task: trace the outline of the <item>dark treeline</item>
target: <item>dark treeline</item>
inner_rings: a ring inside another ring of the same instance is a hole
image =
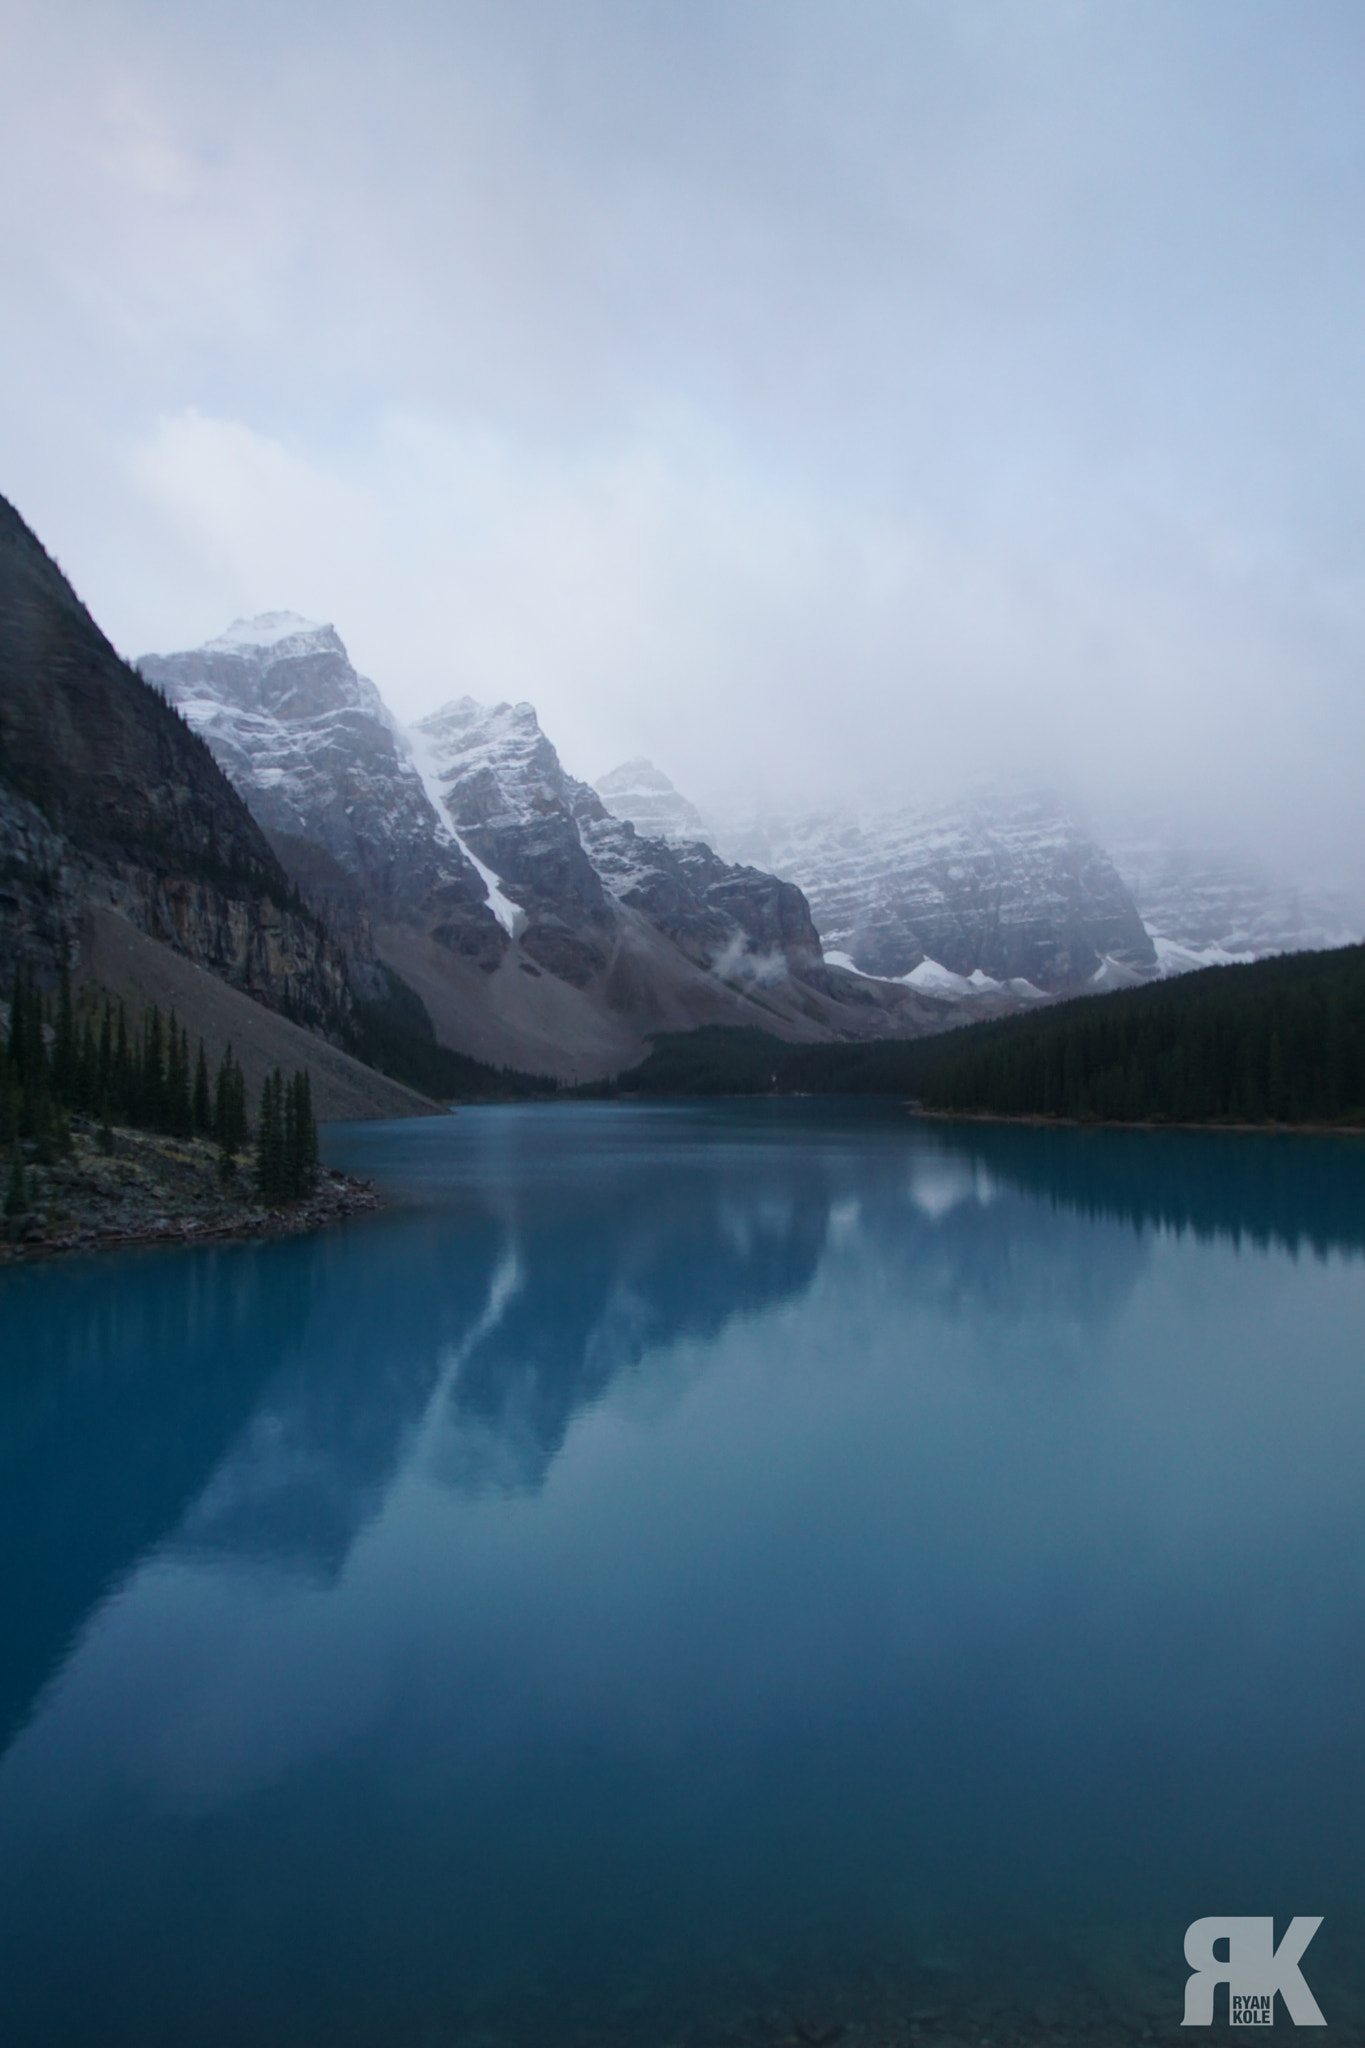
[[[133,1023],[122,1000],[88,991],[76,1002],[65,974],[54,997],[45,997],[32,973],[20,969],[11,987],[9,1026],[0,1042],[0,1142],[10,1154],[7,1210],[19,1214],[26,1202],[25,1160],[47,1165],[70,1147],[70,1116],[85,1116],[108,1130],[116,1124],[182,1138],[200,1137],[217,1143],[226,1174],[251,1137],[245,1076],[229,1045],[212,1075],[202,1038],[192,1055],[189,1036],[173,1010],[164,1018],[155,1004]],[[306,1071],[286,1082],[277,1069],[264,1083],[258,1127],[258,1151],[267,1151],[269,1164],[257,1171],[258,1188],[265,1200],[292,1200],[310,1191],[317,1174],[317,1132]]]
[[[75,1004],[65,976],[54,999],[45,999],[32,975],[18,972],[11,991],[9,1028],[0,1051],[0,1139],[52,1139],[64,1117],[75,1111],[98,1120],[183,1137],[215,1137],[234,1153],[247,1142],[245,1080],[229,1048],[212,1079],[202,1039],[192,1055],[187,1031],[172,1011],[165,1017],[152,1005],[135,1025],[121,1000],[87,995]]]
[[[263,1082],[257,1137],[256,1186],[262,1200],[268,1203],[288,1202],[304,1198],[316,1185],[318,1162],[318,1135],[311,1100],[311,1086],[307,1070],[299,1070],[287,1081],[278,1066]]]
[[[913,1098],[934,1109],[1119,1122],[1346,1123],[1365,1121],[1365,946],[1219,968],[1103,997],[1082,998],[1032,1015],[971,1026],[925,1040],[794,1047],[756,1030],[713,1029],[658,1037],[649,1058],[611,1084],[583,1093],[671,1095],[821,1093],[882,1094]]]
[[[1331,952],[1285,956],[1244,966],[1219,968],[1111,996],[1074,1001],[1046,1014],[987,1027],[954,1046],[927,1075],[920,1092],[926,1107],[1125,1122],[1159,1121],[1302,1124],[1365,1120],[1365,946]]]
[[[386,969],[387,995],[385,1001],[356,1000],[355,1021],[347,1040],[347,1049],[368,1065],[438,1101],[463,1101],[526,1099],[553,1095],[558,1087],[554,1079],[491,1066],[447,1048],[436,1040],[431,1018],[420,997],[397,975]]]

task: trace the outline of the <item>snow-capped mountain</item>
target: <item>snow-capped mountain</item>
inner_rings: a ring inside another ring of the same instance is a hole
[[[612,901],[641,913],[697,964],[714,970],[720,962],[738,980],[773,980],[779,967],[817,968],[821,961],[820,939],[799,889],[752,868],[728,865],[700,841],[680,846],[638,832],[634,824],[611,814],[594,788],[565,774],[530,705],[483,707],[468,698],[448,704],[414,728],[411,737],[435,802],[472,852],[496,869],[517,902],[533,955],[566,979],[584,978],[605,961],[601,948],[612,944]],[[575,912],[569,936],[561,929],[566,898]],[[532,921],[549,913],[549,929],[536,934]]]
[[[373,684],[356,673],[335,630],[285,612],[239,622],[200,650],[144,659],[139,666],[205,738],[307,893],[334,919],[349,883],[369,920],[364,942],[421,996],[443,1042],[482,1058],[584,1076],[617,1068],[639,1052],[647,1032],[713,1022],[761,1024],[803,1038],[919,1033],[953,1020],[945,999],[883,985],[825,963],[807,902],[795,884],[722,860],[704,844],[672,845],[611,814],[594,788],[567,775],[529,704],[488,706],[460,697],[407,731],[397,725]]]
[[[728,834],[723,844],[730,856],[755,859],[802,886],[830,956],[845,958],[861,971],[958,998],[986,988],[1011,988],[1023,997],[1116,986],[1157,973],[1157,955],[1130,891],[1107,854],[1054,798],[1042,794],[985,794],[927,814],[909,809],[868,816],[828,813],[753,824]]]
[[[204,738],[289,866],[306,866],[299,883],[317,893],[320,866],[291,841],[322,848],[360,890],[371,917],[381,922],[439,905],[449,941],[467,957],[496,965],[502,950],[502,932],[477,869],[440,825],[406,740],[372,682],[356,673],[334,628],[282,611],[235,622],[225,633],[193,652],[143,657],[138,666]],[[326,907],[335,920],[335,896]]]
[[[132,996],[139,971],[177,976],[181,1017],[211,1040],[222,984],[308,1024],[344,1030],[353,998],[343,955],[289,900],[288,878],[240,796],[168,706],[131,673],[19,512],[0,496],[0,988],[25,963],[44,974],[101,960],[104,984]],[[280,1037],[263,1029],[257,1043]]]
[[[1361,921],[1347,908],[1275,879],[1246,858],[1220,850],[1178,848],[1152,841],[1116,848],[1115,862],[1134,896],[1151,937],[1164,974],[1178,973],[1204,966],[1261,958],[1268,955],[1358,943],[1362,936]]]
[[[700,812],[649,759],[637,756],[598,779],[594,787],[611,815],[633,824],[640,835],[676,844],[687,844],[707,840],[708,833]]]

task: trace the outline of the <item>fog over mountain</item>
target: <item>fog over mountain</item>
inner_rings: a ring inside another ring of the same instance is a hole
[[[24,509],[122,652],[202,646],[228,619],[286,609],[345,622],[348,649],[408,723],[455,699],[534,704],[570,775],[591,782],[624,761],[657,762],[706,817],[934,806],[1002,772],[1061,788],[1105,846],[1232,849],[1290,886],[1365,898],[1357,781],[1365,747],[1361,302],[1365,191],[1365,16],[1342,0],[1290,11],[1261,0],[1017,3],[1013,0],[788,1],[399,0],[381,12],[338,0],[184,10],[159,1],[8,0],[0,31],[0,239],[5,265],[0,489]]]

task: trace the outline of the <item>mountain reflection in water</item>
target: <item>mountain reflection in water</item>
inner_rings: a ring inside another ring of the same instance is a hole
[[[447,1124],[402,1127],[403,1156],[386,1162],[387,1127],[358,1127],[332,1137],[356,1170],[378,1169],[405,1209],[358,1230],[300,1242],[94,1259],[4,1275],[10,1368],[0,1389],[0,1557],[17,1561],[4,1575],[0,1743],[12,1732],[89,1612],[145,1550],[175,1535],[176,1548],[241,1555],[332,1583],[419,1434],[430,1470],[451,1485],[529,1487],[541,1482],[575,1415],[644,1358],[800,1295],[811,1285],[829,1238],[856,1228],[920,1300],[1020,1318],[1048,1305],[1082,1324],[1103,1321],[1145,1268],[1144,1235],[1157,1228],[1317,1254],[1365,1250],[1365,1140],[1062,1130],[906,1120],[883,1108],[730,1106],[694,1111],[645,1110],[651,1141],[613,1148],[615,1109],[482,1112],[474,1170],[448,1171]],[[585,1155],[593,1167],[589,1192],[573,1197]],[[840,1142],[851,1122],[862,1142],[853,1158]],[[1094,1234],[1091,1221],[1130,1226]]]
[[[723,1925],[781,1976],[817,1918],[841,1958],[903,1913],[923,1966],[952,1919],[1051,1893],[1128,1900],[1138,1866],[1188,1868],[1193,1892],[1170,1911],[1323,1911],[1362,1792],[1347,1736],[1363,1676],[1356,1580],[1333,1575],[1363,1534],[1346,1473],[1365,1445],[1343,1344],[1365,1243],[1365,1143],[1205,1134],[1056,1131],[916,1121],[887,1105],[790,1103],[489,1108],[427,1123],[330,1131],[329,1156],[384,1183],[387,1212],[312,1240],[86,1260],[0,1274],[7,1363],[0,1389],[0,1734],[24,1780],[0,1773],[0,1982],[11,1954],[30,1998],[4,2038],[43,2039],[35,1961],[79,1899],[35,1784],[104,1814],[100,1757],[125,1745],[127,1784],[148,1787],[146,1899],[199,1838],[178,1815],[236,1814],[223,1941],[254,1923],[255,1857],[286,1856],[295,1937],[311,1942],[309,1911],[347,1925],[371,1834],[414,1921],[402,1936],[372,1909],[344,1975],[362,2004],[407,1967],[457,2007],[477,1975],[493,2040],[539,2038],[531,1978],[579,1983],[586,2017],[627,1950],[655,1953],[674,1993]],[[1319,1887],[1312,1897],[1197,1897],[1208,1806],[1299,1730],[1246,1862]],[[175,1999],[150,2019],[132,1966],[115,2041],[177,2039]],[[281,1996],[280,2040],[322,1994],[260,1964],[241,1997]],[[169,1915],[187,1952],[221,1960],[189,1889]],[[433,1884],[461,1915],[460,1936],[419,1935]],[[337,2041],[389,2038],[379,2027],[334,2011]],[[1303,1336],[1292,1386],[1278,1366],[1291,1316]],[[1318,1856],[1284,1847],[1295,1800]],[[268,1786],[289,1840],[272,1848]],[[432,2017],[413,1987],[412,2039]]]

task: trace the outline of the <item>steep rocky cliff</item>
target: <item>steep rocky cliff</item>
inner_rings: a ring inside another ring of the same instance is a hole
[[[596,781],[594,787],[611,815],[633,824],[641,836],[683,845],[707,840],[709,835],[701,813],[650,760],[637,756]]]
[[[352,878],[369,917],[378,923],[411,918],[436,918],[451,949],[474,961],[496,967],[506,943],[477,870],[439,821],[405,739],[370,681],[356,673],[336,632],[287,612],[237,622],[222,635],[193,652],[141,658],[139,672],[167,695],[204,739],[306,893],[326,899],[329,917],[346,930],[351,908],[334,888],[336,870]],[[330,879],[308,846],[322,849],[337,866]]]
[[[209,742],[311,900],[344,924],[334,872],[328,888],[314,849],[320,848],[360,893],[377,957],[417,989],[446,1045],[481,1058],[584,1078],[635,1056],[649,1031],[710,1022],[761,1022],[800,1037],[914,1033],[943,1024],[944,1004],[828,966],[802,891],[757,869],[724,862],[707,846],[647,837],[609,811],[597,791],[567,774],[529,704],[487,706],[459,697],[407,731],[397,725],[372,685],[354,671],[334,630],[281,613],[238,623],[204,648],[140,663]]]
[[[1278,880],[1249,858],[1218,849],[1180,847],[1156,840],[1116,847],[1114,859],[1138,905],[1165,973],[1176,973],[1233,961],[1247,961],[1275,954],[1335,947],[1359,942],[1365,934],[1358,905],[1338,901]]]
[[[729,835],[726,851],[751,858],[798,882],[808,897],[825,943],[869,974],[897,978],[918,976],[922,985],[949,987],[974,975],[1055,995],[1157,973],[1157,956],[1130,892],[1107,854],[1058,802],[1044,794],[996,793],[931,813],[908,811],[861,818],[829,813],[754,825]]]
[[[138,928],[266,1004],[315,1025],[344,1026],[350,999],[343,958],[299,900],[262,831],[204,744],[165,699],[119,657],[12,505],[0,498],[0,972],[7,976],[20,953],[51,967],[63,956],[78,966],[89,912],[110,907]]]

